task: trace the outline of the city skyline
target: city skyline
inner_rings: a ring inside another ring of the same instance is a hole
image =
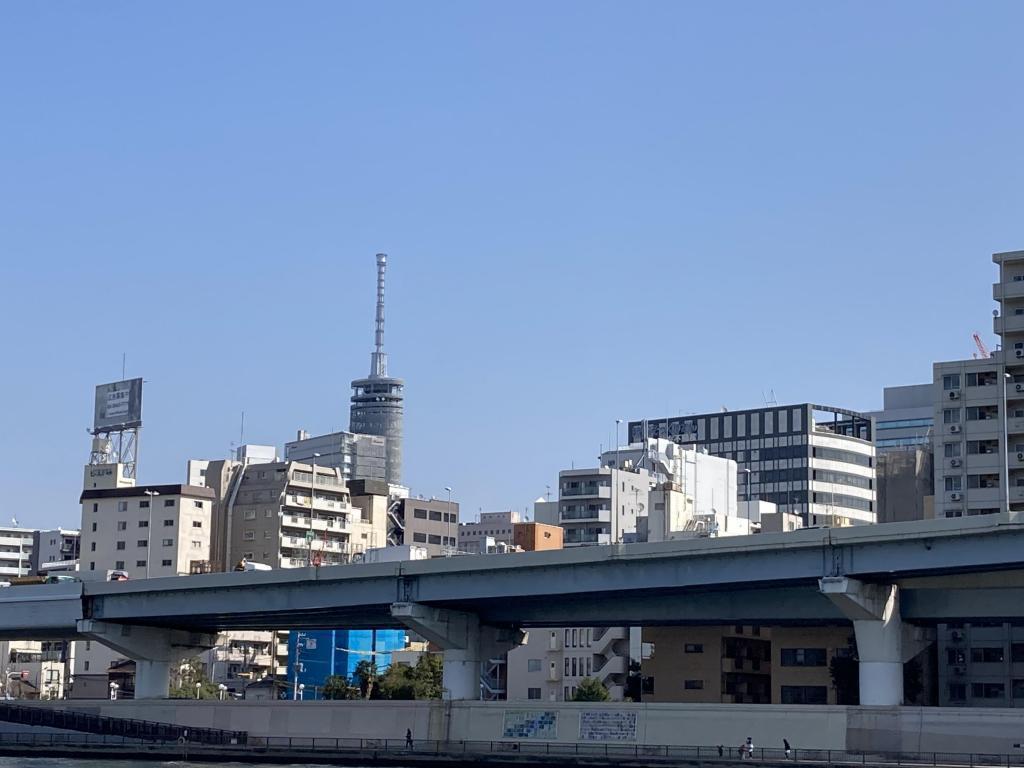
[[[246,442],[282,445],[301,427],[316,435],[348,427],[349,381],[364,374],[373,332],[373,253],[388,252],[388,348],[393,371],[407,381],[404,480],[414,493],[441,497],[450,485],[469,520],[478,510],[523,509],[569,466],[592,466],[614,436],[615,420],[756,407],[771,389],[780,403],[825,402],[862,411],[880,407],[883,386],[928,382],[933,361],[971,357],[974,330],[991,343],[991,253],[1021,247],[1018,116],[1015,38],[1024,9],[997,2],[969,12],[934,2],[881,10],[816,7],[724,9],[663,6],[633,12],[610,5],[566,4],[537,16],[462,5],[409,9],[385,19],[368,9],[314,3],[303,17],[260,3],[221,16],[202,7],[47,12],[31,5],[5,9],[0,60],[14,73],[0,135],[0,246],[5,258],[2,351],[11,373],[0,385],[12,440],[0,477],[11,491],[2,513],[34,528],[75,522],[95,385],[129,375],[147,379],[138,471],[140,483],[182,483],[187,459],[226,457],[245,410]],[[27,487],[42,460],[46,483]],[[186,36],[196,55],[175,56]],[[304,366],[304,351],[316,348],[316,366]]]

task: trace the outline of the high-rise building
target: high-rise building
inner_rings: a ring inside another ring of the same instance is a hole
[[[737,462],[743,498],[773,502],[781,513],[799,513],[807,525],[851,525],[875,522],[875,452],[871,419],[864,414],[846,409],[805,403],[793,405],[636,421],[628,423],[630,442],[641,442],[646,438],[661,437],[683,445],[695,445],[713,455],[732,459]]]
[[[315,459],[318,465],[339,468],[346,483],[358,480],[387,481],[387,439],[376,435],[359,434],[342,431],[311,437],[307,431],[299,430],[296,440],[285,444],[285,460],[307,462]]]
[[[369,377],[352,381],[352,391],[350,414],[350,431],[357,434],[374,435],[386,438],[386,482],[396,485],[401,484],[404,395],[404,380],[388,376],[387,356],[384,350],[384,301],[386,254],[377,254],[377,296],[375,330],[375,345],[372,357]]]
[[[1024,250],[994,254],[992,258],[999,267],[999,281],[993,285],[993,296],[999,307],[995,314],[992,328],[1001,341],[1000,348],[989,357],[935,363],[933,369],[934,382],[935,454],[935,517],[944,517],[997,513],[1002,510],[1024,508]]]
[[[877,522],[882,523],[924,519],[934,517],[934,477],[932,440],[934,435],[934,401],[933,384],[890,387],[883,389],[883,410],[864,413],[875,419],[876,472],[877,480]]]
[[[323,698],[323,689],[326,679],[333,676],[344,677],[353,683],[357,666],[363,661],[371,662],[379,671],[384,671],[392,662],[392,653],[405,649],[407,637],[405,630],[382,629],[378,630],[360,630],[339,629],[335,630],[307,630],[289,633],[289,668],[292,672],[291,683],[301,686],[301,697],[305,700],[319,700]]]

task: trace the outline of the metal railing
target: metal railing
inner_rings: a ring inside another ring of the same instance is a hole
[[[761,748],[755,747],[751,756],[746,758],[742,747],[645,745],[616,743],[564,743],[540,741],[455,741],[415,740],[410,744],[404,739],[372,739],[313,737],[258,737],[249,735],[247,740],[234,744],[222,742],[202,744],[202,748],[211,752],[300,753],[357,753],[371,758],[386,754],[405,755],[444,755],[456,757],[498,755],[586,757],[590,760],[605,758],[610,762],[628,758],[647,760],[652,764],[673,764],[681,760],[730,763],[738,761],[779,765],[787,763],[832,766],[906,766],[910,768],[975,768],[1024,768],[1024,750],[1015,754],[968,752],[855,752],[840,750]],[[170,750],[181,747],[181,739],[158,739],[111,735],[16,733],[0,733],[0,751],[7,747],[91,748],[140,745],[163,746]]]

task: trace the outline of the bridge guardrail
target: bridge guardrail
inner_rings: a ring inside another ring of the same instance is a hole
[[[249,735],[247,741],[235,744],[206,742],[201,748],[212,751],[260,753],[278,751],[300,754],[306,752],[373,755],[379,754],[453,756],[515,755],[530,756],[651,759],[652,763],[672,763],[682,760],[731,763],[741,760],[778,766],[792,763],[811,766],[895,766],[902,768],[1024,768],[1024,750],[1016,753],[881,752],[854,752],[839,750],[791,749],[788,754],[784,749],[755,747],[752,758],[741,757],[741,747],[654,745],[611,743],[571,743],[500,740],[488,741],[456,741],[414,740],[411,749],[404,739],[366,739],[337,737],[260,737]],[[6,745],[93,748],[107,746],[126,746],[163,747],[170,750],[182,747],[180,739],[160,739],[103,734],[0,733],[0,750]]]

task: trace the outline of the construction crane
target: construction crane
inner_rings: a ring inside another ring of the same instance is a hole
[[[987,358],[991,357],[991,354],[979,335],[979,333],[975,332],[973,338],[979,352],[972,355],[974,359],[983,358]]]

